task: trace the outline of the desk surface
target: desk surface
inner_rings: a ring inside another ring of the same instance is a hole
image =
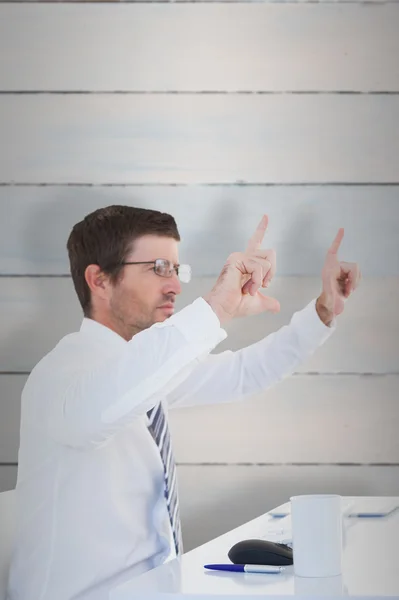
[[[292,566],[287,568],[283,574],[275,575],[208,572],[203,569],[203,564],[229,562],[227,552],[234,543],[244,539],[261,538],[279,541],[291,537],[290,515],[278,519],[272,514],[289,512],[289,502],[241,526],[180,557],[129,581],[114,589],[110,595],[110,600],[131,600],[176,598],[216,600],[226,597],[243,600],[255,596],[265,596],[279,600],[285,597],[299,596],[312,598],[326,596],[332,597],[373,598],[390,597],[399,598],[399,551],[397,545],[399,537],[399,507],[399,497],[347,497],[343,503],[351,507],[351,512],[393,512],[381,518],[352,518],[345,520],[348,524],[343,560],[343,577],[312,579],[294,577]]]

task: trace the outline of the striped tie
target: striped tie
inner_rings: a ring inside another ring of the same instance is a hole
[[[159,404],[149,411],[147,413],[149,419],[149,423],[148,427],[159,450],[164,467],[165,485],[165,496],[177,555],[182,553],[181,527],[179,511],[176,468],[171,445],[171,440],[168,426],[164,411],[160,402]]]

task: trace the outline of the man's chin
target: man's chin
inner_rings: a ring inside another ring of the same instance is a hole
[[[154,318],[154,323],[158,323],[163,322],[171,317],[173,313],[171,314],[156,314]],[[159,312],[158,310],[157,313]]]

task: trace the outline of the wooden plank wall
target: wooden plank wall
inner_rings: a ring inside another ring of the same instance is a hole
[[[320,291],[320,271],[327,248],[340,225],[346,229],[341,258],[360,262],[364,276],[362,286],[348,304],[335,335],[292,378],[244,404],[175,410],[170,415],[179,466],[185,543],[190,548],[286,500],[290,494],[323,491],[346,494],[399,495],[399,409],[397,400],[399,377],[399,205],[399,3],[395,1],[198,1],[190,2],[1,2],[0,6],[0,491],[14,486],[17,466],[20,392],[32,367],[63,335],[79,326],[81,315],[69,276],[65,244],[72,224],[97,207],[120,203],[156,208],[173,213],[182,232],[181,259],[192,264],[196,276],[179,301],[181,308],[209,289],[229,252],[243,248],[263,211],[271,218],[266,244],[278,250],[278,276],[271,290],[283,305],[280,315],[265,315],[230,324],[228,338],[217,350],[238,349],[279,328]]]

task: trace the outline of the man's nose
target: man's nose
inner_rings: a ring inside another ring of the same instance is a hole
[[[180,294],[182,289],[180,280],[176,272],[174,271],[172,275],[168,280],[167,291],[169,293],[173,293],[177,295],[179,295]]]

